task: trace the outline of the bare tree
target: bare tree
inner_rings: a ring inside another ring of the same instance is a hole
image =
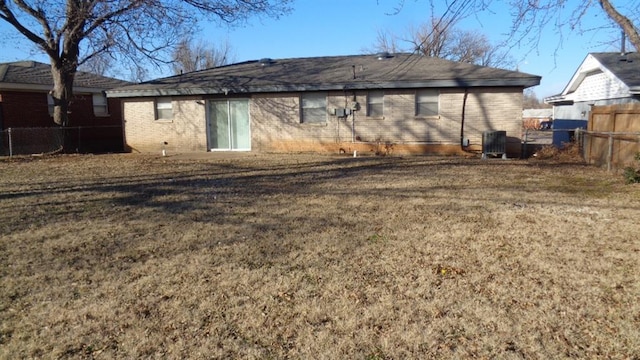
[[[491,50],[492,47],[488,39],[485,35],[478,32],[470,31],[457,31],[453,32],[450,47],[451,56],[455,58],[456,61],[468,63],[480,63],[487,59],[484,55]]]
[[[436,18],[432,17],[429,23],[424,24],[416,29],[411,29],[410,34],[411,38],[405,40],[411,43],[414,50],[424,55],[432,57],[447,58],[448,47],[451,36],[451,29],[450,25],[443,22],[441,18]]]
[[[398,44],[398,38],[393,34],[385,30],[378,29],[375,43],[368,47],[361,48],[361,53],[397,53],[402,51],[401,47]]]
[[[510,9],[513,17],[510,28],[506,32],[510,35],[504,44],[509,47],[520,46],[527,48],[536,49],[541,41],[541,34],[547,29],[551,28],[555,30],[558,36],[558,43],[560,47],[567,33],[574,32],[580,33],[599,30],[613,30],[617,37],[620,29],[636,51],[640,51],[640,13],[637,1],[619,1],[616,6],[612,0],[590,0],[571,2],[564,0],[511,0],[507,2],[496,2],[501,6],[507,5]],[[434,35],[450,28],[454,24],[463,19],[485,10],[489,10],[493,4],[491,0],[448,0],[444,11],[441,16],[437,16],[438,22],[434,25],[432,16],[431,24],[433,28],[433,34],[425,39],[425,44],[420,44],[428,51],[432,51],[434,44],[437,50],[438,41],[434,42]],[[592,28],[590,15],[592,11],[603,13],[611,21],[611,25],[604,28]],[[443,5],[441,1],[429,0],[431,7],[431,14],[435,14],[435,4]],[[397,0],[396,14],[401,11],[406,0]]]
[[[528,88],[523,90],[523,109],[532,109],[551,108],[552,106],[543,102],[543,101],[536,96],[535,92],[532,88]]]
[[[218,47],[208,46],[203,41],[195,42],[188,38],[184,38],[177,45],[173,53],[173,61],[172,66],[175,73],[190,72],[228,64],[234,61],[235,55],[233,55],[232,48],[228,41],[221,43]]]
[[[604,11],[607,13],[608,17],[612,19],[616,24],[618,24],[636,50],[640,52],[640,35],[638,30],[638,26],[633,23],[629,17],[625,16],[621,13],[612,5],[610,1],[606,0],[600,0],[599,2]],[[638,16],[638,7],[634,5],[635,15]]]
[[[426,56],[442,58],[453,61],[470,63],[485,66],[508,68],[513,67],[514,61],[499,47],[490,43],[486,36],[477,32],[460,30],[454,27],[450,23],[445,27],[441,19],[432,18],[429,23],[410,29],[408,36],[402,37],[395,36],[386,32],[379,32],[375,43],[367,52],[373,53],[378,52],[406,52],[415,53]],[[399,43],[408,44],[403,49]]]
[[[621,28],[628,40],[636,50],[640,52],[640,36],[638,30],[639,16],[638,5],[628,1],[626,5],[621,2],[615,6],[608,0],[589,0],[570,3],[563,0],[537,0],[535,1],[511,1],[513,20],[508,43],[512,46],[523,46],[536,48],[540,42],[543,31],[548,28],[553,28],[559,36],[557,42],[561,45],[567,33],[572,32],[582,33],[590,31],[603,30],[613,30],[617,36]],[[603,28],[594,28],[591,23],[590,11],[603,12],[611,22],[611,26]]]
[[[410,41],[418,51],[420,53],[427,56],[442,58],[449,60],[468,63],[485,66],[509,68],[513,66],[513,61],[511,57],[497,45],[493,45],[485,35],[477,31],[461,30],[450,25],[445,28],[439,27],[439,22],[432,18],[430,25],[423,25],[418,30],[412,31]]]
[[[102,53],[88,59],[80,65],[78,66],[78,70],[100,75],[106,76],[113,66],[114,60],[108,53]]]
[[[68,107],[73,94],[73,80],[79,66],[105,54],[120,62],[127,61],[131,64],[140,64],[147,60],[157,64],[170,62],[170,49],[181,39],[195,30],[198,21],[207,19],[229,24],[241,22],[255,15],[277,17],[289,11],[290,0],[120,0],[0,0],[0,18],[49,57],[52,68],[53,88],[51,92],[54,102],[54,122],[63,126],[69,126]]]

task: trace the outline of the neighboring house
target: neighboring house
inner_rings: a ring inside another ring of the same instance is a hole
[[[553,105],[555,120],[588,120],[591,106],[611,105],[633,103],[640,103],[640,54],[636,52],[630,53],[608,52],[606,53],[592,53],[588,54],[563,91],[559,94],[543,99],[547,103]]]
[[[546,108],[542,109],[523,109],[523,126],[525,129],[538,130],[545,130],[549,128],[549,124],[553,121],[553,108]]]
[[[383,54],[374,55],[343,56],[249,61],[160,79],[107,91],[108,98],[122,98],[126,146],[132,151],[147,152],[173,151],[182,152],[227,150],[340,152],[365,151],[392,151],[398,153],[456,153],[480,150],[484,131],[506,131],[509,156],[519,156],[522,121],[523,89],[540,84],[539,76],[408,54]]]
[[[130,84],[129,82],[83,72],[76,72],[74,84],[74,96],[70,105],[70,131],[81,151],[91,152],[114,151],[122,151],[123,147],[121,106],[119,99],[107,99],[105,90]],[[20,61],[22,62],[0,63],[0,131],[19,128],[45,128],[58,127],[53,121],[53,100],[49,94],[53,85],[50,65],[33,61]]]

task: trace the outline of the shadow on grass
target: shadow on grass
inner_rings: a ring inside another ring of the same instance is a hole
[[[71,180],[60,180],[53,178],[47,182],[30,182],[26,178],[18,190],[0,191],[0,210],[7,213],[19,205],[56,208],[48,213],[49,221],[55,221],[57,215],[81,214],[78,208],[113,207],[130,210],[146,208],[169,215],[183,214],[199,210],[214,211],[214,221],[220,221],[229,206],[245,206],[259,202],[263,198],[277,195],[298,196],[374,196],[389,202],[403,201],[420,196],[429,197],[438,190],[450,191],[454,194],[461,190],[478,190],[477,200],[490,202],[494,200],[489,194],[541,191],[540,184],[527,184],[528,172],[532,168],[558,172],[558,177],[567,176],[562,170],[588,167],[583,164],[569,164],[535,161],[509,161],[495,160],[481,161],[473,159],[419,157],[389,158],[335,158],[327,161],[277,164],[195,162],[189,166],[187,171],[171,170],[160,173],[144,173],[146,169],[139,173],[119,174],[104,174],[99,180],[83,179],[81,175]],[[444,171],[447,178],[452,172],[460,174],[454,182],[433,181]],[[511,165],[517,166],[506,171],[521,171],[521,175],[510,173],[511,182],[504,180],[504,168]],[[477,167],[480,172],[494,173],[495,179],[485,175],[480,180],[475,176]],[[152,165],[171,169],[173,164],[159,161]],[[568,184],[564,187],[570,192],[579,192],[582,188]],[[400,184],[407,179],[415,179],[409,187]],[[367,183],[368,187],[358,187],[361,182]]]

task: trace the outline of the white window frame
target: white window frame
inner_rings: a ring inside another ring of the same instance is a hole
[[[93,111],[95,116],[105,116],[109,115],[108,108],[108,101],[106,95],[102,93],[93,93],[92,96]]]
[[[431,89],[424,89],[422,90],[417,90],[415,94],[415,116],[420,117],[438,117],[440,108],[439,103],[440,94],[439,90]],[[435,112],[433,108],[433,107],[435,107]]]
[[[326,124],[328,115],[327,110],[327,92],[311,92],[309,93],[302,93],[300,97],[300,122],[307,124]]]
[[[155,120],[173,120],[172,98],[168,97],[163,97],[159,98],[156,98],[154,102],[155,108]]]
[[[369,91],[367,95],[367,116],[372,117],[382,118],[384,115],[384,91]]]

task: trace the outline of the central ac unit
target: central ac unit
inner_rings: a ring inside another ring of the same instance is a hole
[[[502,155],[503,160],[507,158],[506,151],[506,131],[484,131],[482,139],[482,159],[486,159],[487,155],[491,155],[495,156]]]

